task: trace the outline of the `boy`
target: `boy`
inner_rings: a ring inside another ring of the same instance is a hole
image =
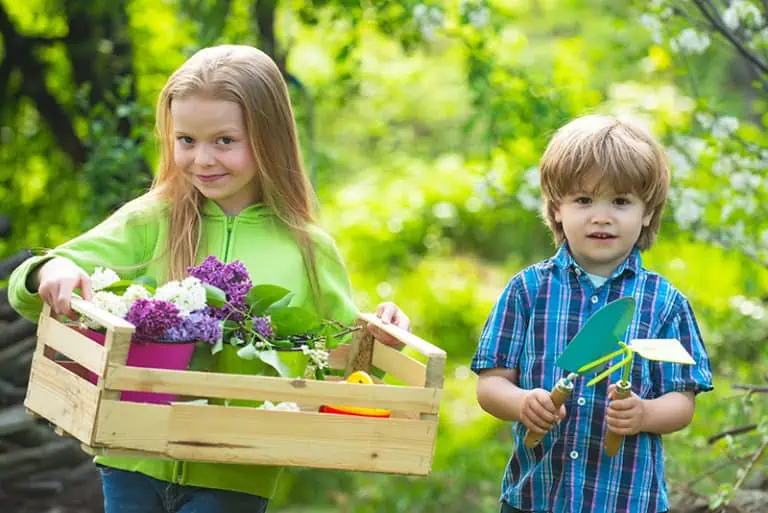
[[[664,472],[661,435],[683,429],[692,420],[695,394],[712,389],[710,366],[694,315],[687,299],[664,278],[641,267],[640,252],[650,247],[657,233],[668,190],[669,172],[661,147],[644,128],[605,116],[585,116],[568,123],[555,134],[544,155],[540,167],[545,219],[559,248],[555,256],[521,271],[507,285],[485,325],[471,368],[478,373],[477,396],[482,409],[500,419],[514,422],[515,451],[506,469],[502,487],[502,513],[520,512],[583,513],[662,513],[669,508]],[[567,403],[557,411],[548,392],[564,373],[554,362],[592,313],[607,303],[627,295],[635,298],[638,307],[623,341],[635,338],[677,338],[697,361],[693,367],[634,358],[631,372],[632,396],[623,400],[610,400],[620,372],[589,388],[586,379],[577,379]],[[602,446],[608,429],[624,436],[623,447],[615,457],[606,456]],[[522,442],[528,430],[547,434],[539,445],[528,450]]]

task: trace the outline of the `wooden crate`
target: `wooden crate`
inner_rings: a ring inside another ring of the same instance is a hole
[[[374,323],[427,358],[425,364],[375,340],[366,330],[358,331],[352,343],[335,349],[330,356],[330,367],[351,371],[381,369],[406,385],[366,384],[187,371],[175,371],[132,367],[125,364],[133,328],[130,323],[75,297],[72,308],[108,328],[104,347],[53,317],[47,305],[41,316],[25,404],[27,409],[53,423],[60,434],[67,434],[81,440],[83,449],[91,454],[116,455],[228,463],[281,465],[419,475],[429,474],[434,454],[446,352],[410,333],[380,322],[373,314],[359,314],[359,324]],[[120,401],[120,390],[182,394],[187,397],[285,401],[301,404],[301,411],[280,411],[243,407],[188,403],[150,404]],[[324,404],[392,409],[392,418],[375,418],[319,413],[316,409]],[[100,376],[96,385],[86,379],[86,369]]]

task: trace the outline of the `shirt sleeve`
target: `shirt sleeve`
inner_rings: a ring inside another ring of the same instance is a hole
[[[26,283],[29,274],[53,257],[63,257],[72,261],[90,274],[99,266],[114,269],[123,279],[132,279],[141,273],[139,265],[146,262],[148,220],[139,215],[128,215],[125,210],[117,212],[107,219],[87,232],[44,254],[29,258],[13,271],[9,279],[8,293],[11,306],[23,317],[36,322],[42,309],[42,301],[38,293],[28,290]]]
[[[707,354],[695,316],[688,300],[681,296],[680,305],[670,316],[669,320],[663,325],[659,337],[679,340],[682,345],[695,361],[695,365],[687,365],[665,362],[654,362],[651,367],[654,397],[658,397],[670,392],[692,391],[696,394],[712,390],[712,372],[709,358]]]
[[[471,363],[472,370],[477,373],[484,369],[499,368],[517,368],[527,326],[529,314],[521,296],[522,291],[517,284],[517,280],[513,279],[503,291],[485,323],[476,352]]]

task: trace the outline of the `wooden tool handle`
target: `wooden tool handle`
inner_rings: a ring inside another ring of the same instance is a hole
[[[573,384],[564,380],[560,380],[551,391],[550,395],[556,409],[559,410],[569,396],[573,388]],[[525,435],[524,444],[526,448],[532,448],[538,445],[547,433],[535,433],[530,431]]]
[[[620,435],[608,430],[604,445],[607,455],[614,456],[618,453],[623,441],[623,435]],[[620,381],[616,386],[614,393],[614,400],[628,398],[631,394],[631,384],[628,382]]]

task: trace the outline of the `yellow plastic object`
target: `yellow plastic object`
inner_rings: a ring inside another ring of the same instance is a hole
[[[372,408],[331,405],[322,405],[319,410],[322,413],[328,413],[349,415],[358,416],[387,418],[391,416],[391,411],[387,409]],[[373,380],[368,373],[361,371],[355,371],[346,378],[345,382],[357,384],[374,384]]]

